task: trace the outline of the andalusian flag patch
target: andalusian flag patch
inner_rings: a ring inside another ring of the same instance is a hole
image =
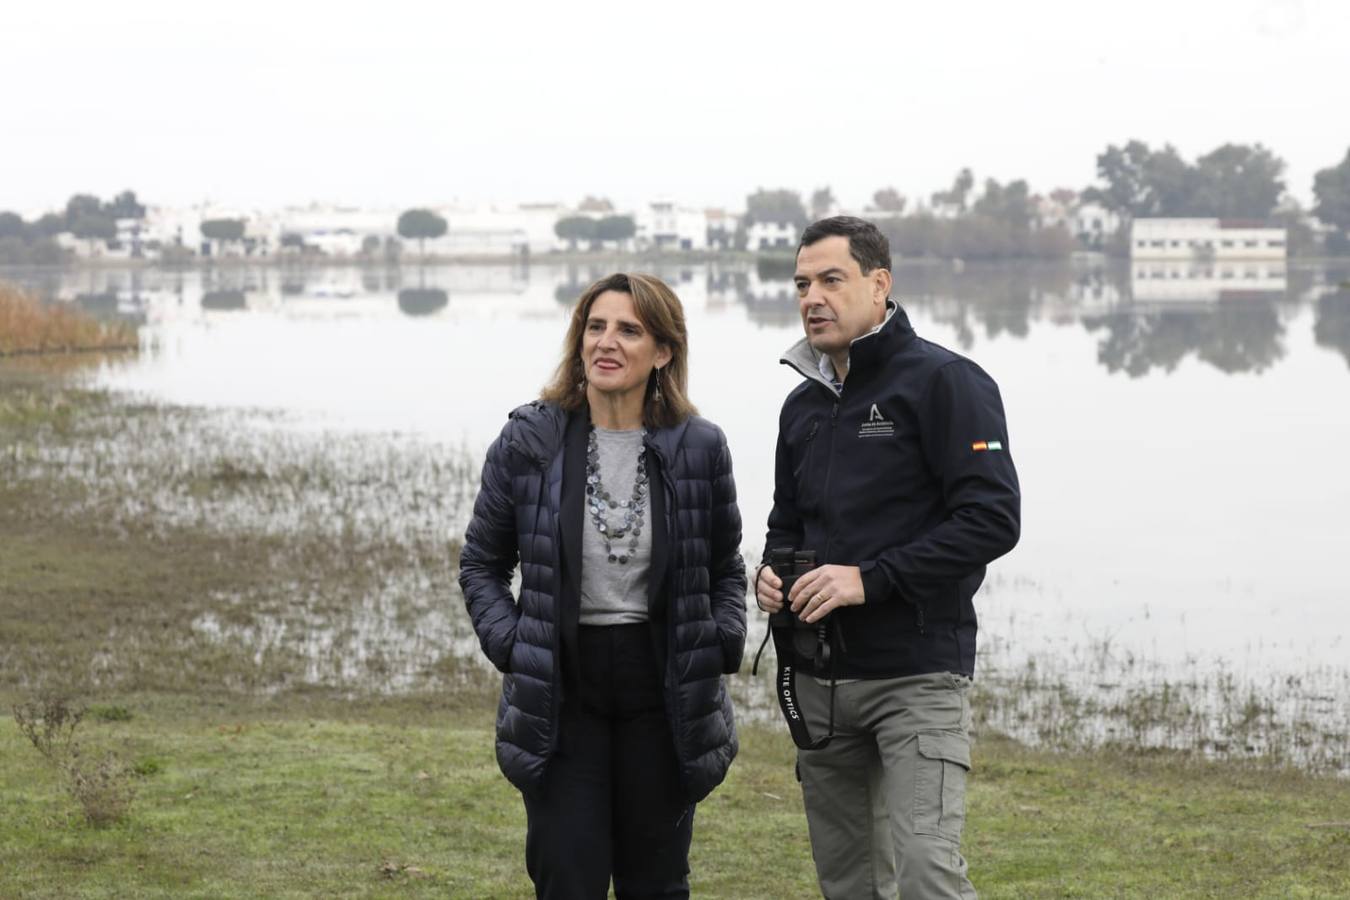
[[[998,451],[1003,449],[1001,441],[977,441],[972,444],[972,450],[977,452],[982,451]]]

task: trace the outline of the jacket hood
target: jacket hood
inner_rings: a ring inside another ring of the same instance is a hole
[[[568,413],[555,404],[536,399],[515,409],[508,415],[509,423],[503,435],[512,449],[530,459],[540,468],[545,467],[563,441]]]

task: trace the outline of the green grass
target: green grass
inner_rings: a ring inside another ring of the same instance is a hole
[[[310,715],[302,701],[196,706],[191,697],[119,698],[132,720],[82,724],[83,740],[116,751],[140,770],[138,795],[125,822],[99,830],[84,824],[73,802],[10,720],[0,721],[0,792],[7,806],[0,827],[0,897],[306,897],[310,896],[525,897],[531,894],[523,863],[524,817],[519,795],[496,771],[488,705],[415,700],[318,704]],[[1350,783],[1277,770],[1224,766],[1169,756],[1057,755],[1029,750],[1006,740],[988,738],[977,743],[965,849],[981,897],[1334,897],[1350,895]],[[694,896],[735,898],[813,897],[814,878],[789,740],[779,728],[744,728],[743,749],[725,784],[698,808],[691,865]]]

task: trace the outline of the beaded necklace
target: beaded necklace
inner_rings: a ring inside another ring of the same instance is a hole
[[[644,519],[648,482],[643,445],[639,445],[636,475],[630,499],[615,501],[602,483],[599,465],[598,442],[594,425],[592,425],[588,437],[586,463],[586,483],[587,503],[592,522],[602,538],[609,563],[624,565],[635,555]],[[608,520],[607,510],[623,510],[621,524],[615,525]],[[616,553],[612,546],[612,541],[621,541],[625,536],[629,537],[627,550]]]

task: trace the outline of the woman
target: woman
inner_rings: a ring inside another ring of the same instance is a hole
[[[539,400],[516,409],[488,453],[461,557],[460,582],[483,651],[505,675],[497,718],[496,756],[506,777],[522,791],[527,814],[526,861],[538,898],[605,898],[612,875],[616,897],[688,897],[688,860],[694,804],[721,782],[739,746],[723,675],[738,670],[745,638],[745,571],[739,552],[741,525],[726,440],[719,427],[699,417],[687,397],[687,337],[681,302],[665,284],[652,276],[613,274],[590,286],[575,304],[560,366]],[[509,591],[518,559],[523,577],[518,602]]]

